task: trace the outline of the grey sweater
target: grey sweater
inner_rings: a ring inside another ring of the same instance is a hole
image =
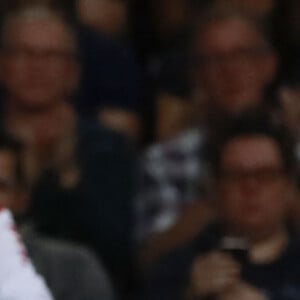
[[[113,300],[114,298],[111,284],[107,274],[98,260],[93,253],[83,246],[47,238],[38,235],[34,230],[26,228],[21,231],[24,242],[27,248],[28,254],[37,270],[45,279],[56,300]]]

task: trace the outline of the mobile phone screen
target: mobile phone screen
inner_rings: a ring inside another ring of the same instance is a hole
[[[243,238],[237,237],[233,237],[225,236],[221,241],[220,245],[220,249],[225,252],[230,254],[236,260],[241,264],[244,264],[248,262],[249,245],[247,241]]]

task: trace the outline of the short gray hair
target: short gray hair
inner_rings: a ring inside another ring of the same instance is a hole
[[[70,44],[74,49],[74,53],[76,53],[78,49],[77,34],[76,36],[75,28],[63,12],[59,10],[42,3],[34,3],[20,6],[13,10],[10,10],[5,14],[1,23],[0,41],[2,48],[6,44],[9,37],[7,36],[9,31],[10,26],[15,22],[22,20],[39,20],[52,19],[62,23],[68,36],[70,37]]]

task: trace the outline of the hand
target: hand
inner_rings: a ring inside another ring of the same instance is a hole
[[[240,265],[228,254],[216,251],[211,253],[207,255],[198,257],[193,264],[192,268],[191,277],[191,290],[193,295],[197,297],[203,297],[212,295],[216,295],[223,292],[227,290],[236,284],[240,281]]]
[[[165,231],[160,233],[156,233],[149,237],[144,244],[140,254],[141,265],[145,266],[149,266],[163,256],[175,249],[190,242],[203,231],[206,226],[217,218],[217,214],[214,201],[206,199],[201,199],[191,202],[186,206],[178,217],[178,219],[172,227]]]
[[[225,291],[221,293],[217,296],[217,300],[237,300],[235,299],[244,300],[268,300],[266,296],[260,291],[256,288],[242,281],[241,281],[230,288]]]

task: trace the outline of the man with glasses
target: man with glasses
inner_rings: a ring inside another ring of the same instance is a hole
[[[300,246],[298,234],[289,229],[288,223],[291,210],[293,206],[294,172],[295,160],[293,143],[284,127],[270,119],[268,114],[257,116],[246,115],[223,128],[210,142],[209,154],[213,172],[213,190],[219,218],[217,222],[184,247],[179,248],[154,268],[155,272],[147,286],[144,299],[151,299],[154,295],[160,299],[202,299],[233,300],[237,299],[250,300],[287,300],[298,299],[300,294],[299,268],[300,258]]]
[[[30,213],[39,230],[48,235],[86,243],[99,255],[117,283],[121,285],[128,281],[132,247],[131,241],[132,221],[131,201],[133,186],[133,155],[127,140],[117,133],[103,127],[94,120],[84,119],[77,115],[71,101],[77,87],[80,70],[77,41],[73,26],[68,21],[61,12],[46,5],[25,3],[24,6],[11,11],[5,16],[1,33],[0,72],[1,82],[5,91],[3,102],[3,125],[10,133],[24,142],[26,149],[25,161],[28,181],[34,186],[33,201]]]

